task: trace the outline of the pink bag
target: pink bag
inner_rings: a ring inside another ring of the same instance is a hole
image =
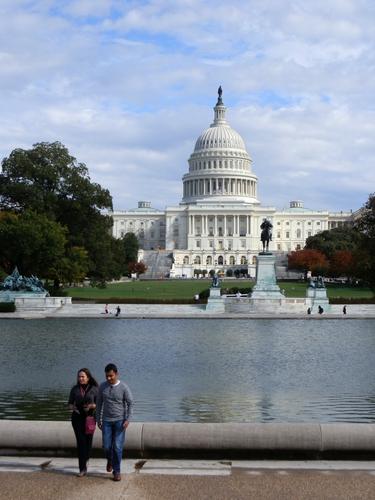
[[[94,434],[96,427],[96,422],[94,417],[92,416],[88,416],[86,417],[85,426],[85,433],[91,435],[89,434]]]

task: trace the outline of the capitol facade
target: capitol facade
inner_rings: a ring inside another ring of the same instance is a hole
[[[152,208],[150,202],[141,201],[135,209],[112,212],[114,237],[120,238],[128,232],[135,233],[140,243],[139,260],[144,260],[149,269],[150,277],[161,277],[165,275],[172,277],[193,277],[194,271],[212,271],[230,274],[238,270],[251,276],[255,276],[257,256],[262,246],[260,240],[260,225],[266,217],[274,225],[270,250],[281,257],[293,250],[303,249],[307,238],[321,231],[349,224],[352,219],[352,213],[309,210],[305,208],[300,200],[291,201],[288,209],[278,210],[273,207],[263,207],[258,199],[258,179],[253,171],[251,158],[240,134],[233,129],[226,120],[226,110],[222,98],[222,91],[219,87],[219,95],[214,110],[214,121],[198,138],[188,161],[189,169],[183,177],[183,195],[179,206],[168,207],[163,211]]]

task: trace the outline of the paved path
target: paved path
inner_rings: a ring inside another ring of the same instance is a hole
[[[205,305],[178,305],[144,304],[121,304],[121,314],[118,319],[115,315],[117,304],[109,304],[109,314],[104,314],[104,304],[74,304],[65,306],[49,311],[45,310],[39,311],[28,311],[24,310],[13,313],[0,313],[0,318],[15,319],[30,319],[50,317],[53,318],[74,317],[87,318],[98,318],[106,320],[112,319],[113,320],[135,318],[160,318],[225,319],[304,319],[313,320],[336,319],[348,320],[349,319],[375,319],[375,305],[371,304],[361,304],[348,306],[348,315],[342,315],[342,305],[330,305],[330,311],[321,315],[317,314],[307,315],[305,312],[301,313],[294,311],[282,313],[278,312],[258,313],[243,312],[229,313],[214,313],[205,310]]]
[[[125,460],[123,479],[120,483],[111,482],[111,475],[104,472],[105,460],[91,459],[88,477],[76,478],[76,460],[70,459],[53,458],[49,465],[47,458],[15,457],[0,457],[0,500],[11,500],[25,499],[30,500],[59,499],[126,500],[237,500],[271,500],[319,500],[368,500],[375,499],[375,462],[325,461],[189,461],[151,460],[147,461]]]

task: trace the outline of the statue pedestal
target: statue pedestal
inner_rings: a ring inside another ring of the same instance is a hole
[[[285,298],[276,282],[275,261],[275,256],[270,253],[259,253],[257,260],[256,284],[253,289],[251,296],[250,303],[253,309],[261,311],[266,311],[275,312],[275,310],[282,306],[285,301]]]
[[[206,311],[208,311],[214,313],[224,313],[225,311],[225,304],[223,298],[222,299],[220,288],[212,287],[210,289],[210,294],[207,303],[206,307]]]
[[[317,313],[320,305],[326,313],[330,307],[326,289],[325,287],[318,287],[314,288],[310,287],[307,290],[307,299],[310,299],[311,306],[312,312]]]
[[[284,295],[280,291],[280,289],[276,282],[275,261],[275,256],[269,253],[262,253],[258,255],[257,261],[256,284],[253,289],[251,296],[252,299],[283,299]]]

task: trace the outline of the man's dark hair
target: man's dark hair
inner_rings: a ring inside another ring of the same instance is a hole
[[[110,363],[106,365],[105,369],[105,373],[107,373],[111,371],[114,371],[116,374],[118,371],[118,369],[116,365],[112,363]]]

